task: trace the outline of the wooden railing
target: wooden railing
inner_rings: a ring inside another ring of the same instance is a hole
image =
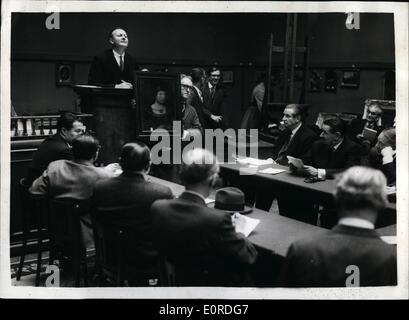
[[[44,138],[48,136],[56,133],[57,129],[56,127],[58,119],[61,115],[40,115],[38,116],[21,116],[11,117],[11,130],[10,135],[12,140],[19,140],[23,138]],[[84,124],[88,127],[89,119],[94,115],[90,114],[78,114],[77,116],[83,120]]]

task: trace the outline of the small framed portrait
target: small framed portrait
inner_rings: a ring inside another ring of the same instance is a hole
[[[359,70],[344,70],[342,76],[342,78],[341,87],[348,88],[357,88],[359,87],[360,79],[360,74]]]
[[[309,81],[309,92],[321,92],[322,90],[323,79],[320,73],[316,70],[312,70]]]
[[[56,86],[70,86],[75,82],[74,75],[75,68],[73,63],[67,63],[63,62],[65,63],[57,63],[55,67],[55,73],[56,77],[55,78],[56,82]]]
[[[232,70],[226,70],[228,71],[223,71],[222,74],[222,79],[223,83],[232,84],[234,83],[234,74]]]
[[[156,130],[159,129],[167,130],[169,135],[173,135],[173,121],[181,120],[180,95],[180,77],[178,74],[151,72],[135,72],[134,83],[133,87],[135,96],[137,112],[137,136],[148,137]]]

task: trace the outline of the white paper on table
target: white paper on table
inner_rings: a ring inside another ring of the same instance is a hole
[[[304,166],[304,164],[302,160],[300,159],[289,156],[287,156],[288,161],[296,167],[300,169],[302,169]]]
[[[396,245],[397,243],[397,237],[395,236],[381,236],[381,239],[385,242],[391,245]]]
[[[207,205],[214,202],[216,201],[214,199],[206,198],[205,201],[206,206]]]
[[[266,168],[268,169],[264,169],[259,171],[260,173],[269,174],[274,174],[272,175],[276,174],[287,171],[284,169],[270,168]]]
[[[258,166],[270,164],[275,164],[275,161],[272,159],[271,158],[263,160],[264,159],[259,159],[247,157],[248,158],[238,158],[236,159],[238,163],[245,165],[251,165]]]
[[[396,186],[386,186],[384,191],[386,191],[384,192],[388,195],[397,193],[396,192]]]
[[[232,217],[233,224],[234,224],[234,220],[236,215],[239,215],[239,217],[245,220],[244,230],[240,230],[240,232],[244,232],[245,237],[248,237],[250,234],[256,227],[259,224],[260,220],[258,219],[247,217],[241,214],[235,213]],[[237,230],[236,231],[237,233]]]

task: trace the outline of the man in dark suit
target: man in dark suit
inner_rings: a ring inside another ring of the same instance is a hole
[[[226,113],[227,94],[225,89],[221,84],[221,72],[219,68],[213,67],[209,72],[209,80],[204,84],[203,89],[203,101],[206,107],[211,113],[214,116],[209,123],[210,128],[226,128],[226,124],[223,120],[223,118]]]
[[[135,60],[126,50],[128,46],[128,37],[126,32],[121,28],[117,27],[110,32],[109,37],[109,43],[111,44],[111,48],[94,57],[89,73],[89,77],[88,84],[107,87],[124,88],[132,88],[132,85],[134,77],[133,73],[137,70],[137,65]]]
[[[353,119],[349,125],[348,130],[348,137],[353,141],[357,143],[366,143],[369,145],[373,145],[376,143],[376,139],[373,141],[365,141],[363,134],[364,127],[365,128],[371,129],[376,131],[376,135],[378,136],[384,128],[380,123],[383,112],[382,108],[378,105],[375,104],[368,106],[366,114],[364,114],[364,118],[359,118]]]
[[[127,236],[131,237],[124,242],[132,245],[123,249],[129,261],[137,263],[154,269],[159,263],[157,251],[153,248],[152,241],[152,218],[150,214],[150,207],[155,200],[162,199],[173,199],[172,191],[167,187],[149,181],[147,174],[150,168],[151,162],[150,150],[146,145],[140,142],[125,144],[122,148],[120,159],[120,164],[123,171],[119,176],[98,181],[94,188],[93,201],[95,207],[102,209],[112,209],[112,215],[103,217],[114,223],[126,227],[130,232]]]
[[[192,136],[201,136],[203,129],[196,111],[188,102],[190,94],[192,90],[193,84],[191,79],[187,76],[181,74],[181,91],[182,109],[182,113],[183,139],[185,140]]]
[[[203,90],[205,79],[205,71],[201,68],[193,68],[191,72],[192,82],[193,80],[193,86],[191,92],[190,98],[188,102],[194,107],[198,115],[202,128],[211,128],[211,124],[215,122],[217,123],[221,121],[221,117],[213,115],[211,111],[209,110],[204,102]]]
[[[71,149],[71,141],[84,132],[85,128],[82,122],[77,116],[70,112],[62,112],[57,123],[57,134],[47,138],[43,141],[34,155],[32,161],[28,167],[28,172],[25,183],[29,185],[44,172],[52,161],[65,159],[66,160],[73,160],[73,155]]]
[[[368,155],[369,159],[369,164],[373,167],[381,170],[386,176],[388,185],[396,185],[396,128],[389,128],[384,130],[383,130],[379,136],[375,145],[370,151]]]
[[[285,129],[282,132],[278,139],[273,151],[273,157],[278,164],[284,165],[288,165],[288,160],[287,156],[290,156],[307,160],[311,146],[318,138],[314,131],[307,127],[305,123],[307,116],[307,106],[299,104],[288,104],[283,112],[282,122]],[[256,196],[256,207],[263,210],[268,211],[270,208],[273,200],[276,195],[271,193],[269,190],[260,190]],[[281,200],[281,206],[280,213],[289,216],[292,214],[286,214],[289,210],[289,205],[294,204],[293,197],[286,202],[286,197],[284,194],[280,196]],[[298,207],[291,211],[299,211]]]
[[[305,161],[308,165],[303,168],[309,176],[316,177],[323,179],[329,178],[333,178],[335,174],[340,172],[351,166],[361,164],[362,151],[362,147],[346,137],[346,129],[347,125],[345,121],[339,118],[326,119],[323,123],[321,137],[324,138],[313,143],[311,150],[311,158]]]
[[[286,106],[283,115],[282,122],[285,129],[280,136],[277,141],[274,152],[275,154],[275,161],[282,165],[288,165],[287,155],[305,160],[312,144],[318,138],[314,131],[307,127],[305,123],[308,112],[307,106],[299,104],[291,104]]]
[[[284,266],[283,285],[293,287],[334,287],[357,286],[379,286],[396,285],[397,281],[396,246],[388,244],[382,240],[374,229],[378,214],[387,204],[387,197],[384,190],[386,186],[386,179],[380,171],[365,167],[352,167],[344,173],[338,183],[335,195],[339,218],[338,224],[332,229],[307,239],[302,239],[292,244],[288,251]]]
[[[90,135],[85,134],[77,136],[72,142],[72,152],[74,160],[57,160],[50,163],[42,175],[35,180],[29,190],[33,195],[46,195],[52,198],[61,199],[67,198],[81,200],[88,200],[92,195],[94,186],[99,179],[108,178],[114,176],[115,165],[111,165],[104,167],[95,167],[94,163],[98,156],[98,152],[100,147],[97,139]],[[81,216],[82,228],[84,245],[88,247],[93,246],[93,239],[89,216]]]
[[[180,173],[181,179],[186,187],[186,191],[176,200],[159,200],[153,204],[151,210],[153,217],[154,243],[162,255],[175,266],[177,286],[240,286],[250,284],[245,270],[256,261],[257,252],[251,243],[241,233],[243,229],[243,220],[232,220],[232,216],[228,213],[222,212],[207,207],[205,200],[213,189],[218,176],[219,167],[213,154],[207,150],[199,149],[192,149],[185,154]]]

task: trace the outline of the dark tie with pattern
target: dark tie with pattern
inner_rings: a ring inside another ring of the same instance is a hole
[[[286,137],[286,138],[278,154],[277,160],[275,161],[280,162],[285,161],[286,152],[291,141],[292,135],[292,133],[289,133]]]
[[[120,59],[120,69],[122,73],[124,70],[124,66],[123,57],[121,54]]]
[[[211,94],[211,100],[213,101],[214,96],[215,92],[215,88],[213,85],[213,88],[212,86],[210,90]]]

